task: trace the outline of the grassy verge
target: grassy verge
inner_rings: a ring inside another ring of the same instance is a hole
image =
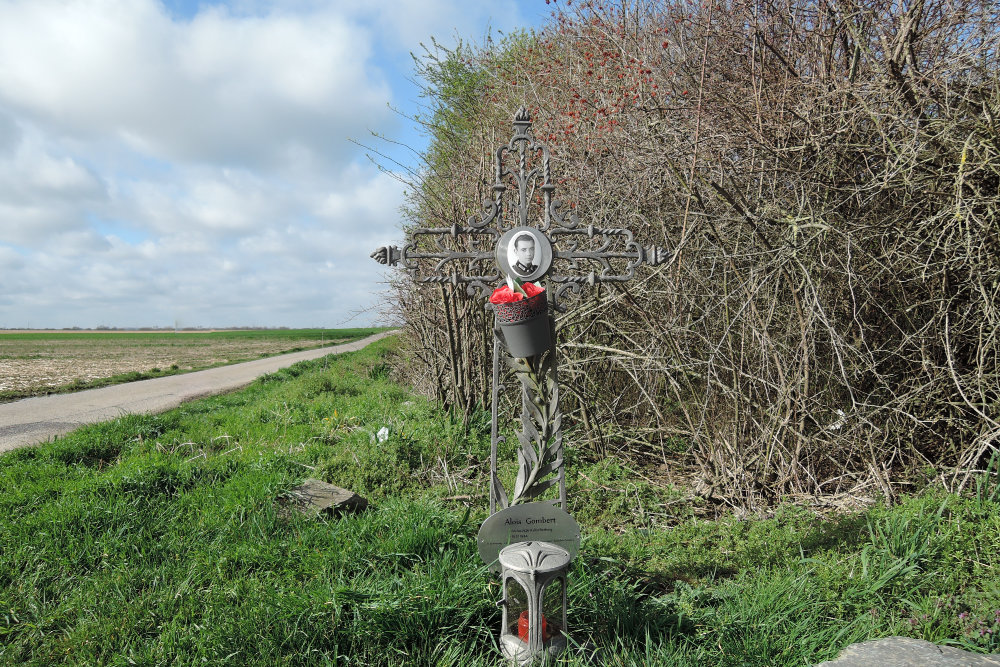
[[[498,584],[477,559],[475,535],[487,512],[483,481],[489,452],[488,415],[482,415],[469,433],[435,406],[387,380],[387,368],[399,361],[391,338],[359,352],[307,362],[268,376],[242,391],[194,402],[160,416],[132,416],[79,430],[57,442],[0,456],[0,664],[194,664],[492,665],[497,663]],[[567,657],[568,664],[586,664],[595,652],[609,665],[808,665],[830,658],[851,642],[898,633],[983,652],[1000,650],[1000,498],[994,483],[983,483],[975,496],[961,497],[928,491],[891,507],[826,520],[798,507],[784,506],[770,519],[702,521],[681,490],[653,486],[611,459],[594,463],[576,460],[570,469],[572,512],[585,528],[583,547],[573,566],[569,593],[571,630],[578,645]],[[335,520],[285,516],[277,509],[292,487],[307,476],[318,476],[368,496],[374,508]],[[385,426],[390,438],[379,444],[374,435]]]

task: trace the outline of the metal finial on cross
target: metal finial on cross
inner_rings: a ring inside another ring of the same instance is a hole
[[[668,259],[664,248],[637,244],[630,229],[580,224],[577,214],[553,196],[557,187],[552,183],[549,148],[532,137],[530,113],[522,107],[514,116],[512,138],[495,150],[493,199],[484,201],[481,214],[470,216],[464,226],[410,229],[408,243],[401,249],[395,246],[382,246],[370,255],[379,263],[407,268],[415,282],[465,284],[467,294],[488,297],[509,274],[523,281],[543,282],[552,310],[564,310],[562,303],[568,293],[579,293],[583,287],[605,282],[627,282],[641,264],[656,265]],[[549,349],[530,359],[517,359],[509,355],[498,328],[495,332],[492,397],[490,512],[538,498],[553,485],[558,487],[558,499],[549,502],[567,508],[557,373],[556,336],[552,335]],[[518,475],[509,494],[497,475],[497,445],[505,440],[498,432],[498,399],[501,356],[522,382],[522,430],[517,435],[521,446],[518,452]],[[529,236],[534,242],[533,264],[523,265],[517,259],[518,238]],[[454,250],[441,245],[447,239],[464,241],[462,250]],[[516,193],[516,202],[507,203],[507,192]],[[549,310],[550,328],[555,333],[554,315]]]

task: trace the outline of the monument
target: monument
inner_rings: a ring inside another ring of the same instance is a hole
[[[558,350],[555,313],[566,311],[565,301],[588,285],[628,282],[641,264],[658,265],[666,260],[664,248],[637,244],[629,228],[581,224],[575,212],[554,196],[556,188],[551,179],[549,149],[532,136],[530,114],[523,108],[514,116],[512,139],[495,150],[493,199],[485,200],[481,214],[471,216],[464,226],[411,229],[405,247],[381,246],[371,255],[379,263],[406,268],[416,283],[464,285],[469,296],[482,298],[495,317],[491,398],[490,517],[482,524],[478,539],[480,556],[492,568],[500,572],[503,584],[501,648],[507,659],[522,665],[562,651],[566,645],[566,571],[580,544],[580,527],[568,513],[558,375]],[[499,432],[498,398],[501,387],[501,361],[511,368],[520,384],[522,409],[519,420],[516,478],[508,492],[497,473],[498,445],[506,441]]]

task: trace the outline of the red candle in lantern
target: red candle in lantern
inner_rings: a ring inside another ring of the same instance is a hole
[[[520,613],[518,621],[518,635],[521,640],[527,643],[529,640],[529,620],[528,611],[526,610]],[[541,616],[542,637],[544,642],[552,636],[548,633],[547,626],[547,621],[544,615]]]

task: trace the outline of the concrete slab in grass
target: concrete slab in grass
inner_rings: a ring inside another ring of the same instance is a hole
[[[365,510],[368,506],[367,499],[347,489],[341,488],[318,479],[309,478],[291,491],[292,501],[296,509],[305,514],[310,515],[328,514],[333,515],[348,512],[356,512]]]
[[[891,637],[854,644],[843,650],[835,660],[821,663],[816,667],[1000,667],[1000,654],[985,655],[972,653],[951,647],[936,645],[927,641],[901,637]]]

